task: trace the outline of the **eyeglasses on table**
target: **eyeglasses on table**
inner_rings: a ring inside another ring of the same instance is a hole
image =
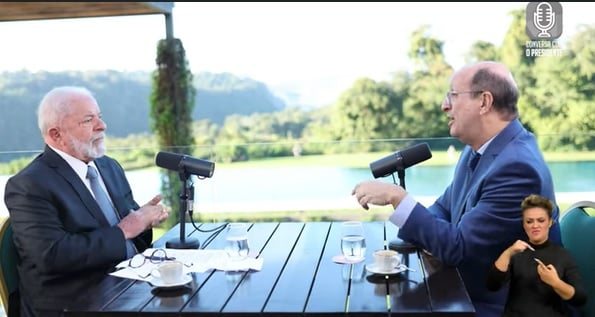
[[[156,249],[149,255],[142,253],[138,253],[133,256],[129,261],[128,266],[132,268],[140,268],[148,261],[153,264],[158,264],[162,263],[166,261],[173,261],[177,258],[168,256],[165,249],[159,248],[161,249]],[[182,263],[187,267],[193,266],[193,263]]]

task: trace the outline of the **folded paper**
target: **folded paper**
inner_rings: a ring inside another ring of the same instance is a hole
[[[258,257],[258,254],[252,254],[247,258],[240,260],[232,260],[224,250],[181,249],[165,249],[168,257],[172,257],[184,264],[184,274],[195,272],[201,274],[210,270],[233,271],[247,271],[251,270],[260,271],[263,265],[263,259]],[[156,268],[159,263],[153,263],[147,260],[143,265],[137,268],[133,268],[129,266],[129,258],[115,266],[115,271],[109,275],[125,278],[151,282],[153,278],[151,272]],[[155,249],[151,248],[144,251],[145,255],[150,256]]]

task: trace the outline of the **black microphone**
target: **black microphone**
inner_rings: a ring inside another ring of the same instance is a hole
[[[191,175],[196,175],[200,178],[212,177],[214,170],[214,163],[210,161],[195,158],[182,154],[166,152],[158,152],[155,159],[155,162],[157,166],[171,170],[178,171],[180,179],[183,183],[183,187],[180,196],[180,206],[179,221],[180,233],[179,238],[175,238],[171,239],[166,242],[166,248],[183,249],[198,249],[200,245],[198,239],[190,237],[186,237],[185,230],[185,216],[187,211],[192,218],[194,199],[194,186],[188,180]]]
[[[422,162],[431,158],[432,156],[428,143],[419,143],[403,150],[395,152],[385,157],[371,163],[370,166],[372,173],[375,178],[384,177],[394,173],[399,169],[404,169]]]
[[[212,177],[214,171],[215,163],[210,161],[200,159],[181,154],[166,152],[158,152],[156,156],[155,162],[157,166],[171,170],[182,172],[191,175],[196,175],[200,177]]]
[[[404,170],[408,167],[415,165],[432,157],[432,156],[428,143],[419,143],[403,150],[395,152],[370,164],[371,171],[374,177],[377,178],[386,176],[398,171],[401,186],[405,189],[405,174]],[[388,243],[388,248],[401,253],[411,253],[417,251],[418,247],[397,237],[396,237]],[[409,257],[405,256],[405,261],[408,261]]]

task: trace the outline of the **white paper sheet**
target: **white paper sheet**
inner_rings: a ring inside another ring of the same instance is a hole
[[[188,273],[192,272],[203,273],[212,269],[226,271],[245,271],[252,270],[261,271],[263,264],[263,259],[250,256],[242,260],[231,260],[224,250],[181,249],[171,249],[165,248],[168,257],[173,257],[177,260],[185,264],[184,273]],[[148,259],[141,267],[133,268],[129,267],[129,258],[115,266],[117,270],[109,274],[114,276],[150,282],[153,278],[151,275],[151,271],[156,268],[158,264],[151,263]],[[143,252],[145,256],[150,256],[156,248],[149,248]]]

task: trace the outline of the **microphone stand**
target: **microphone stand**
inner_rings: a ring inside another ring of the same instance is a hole
[[[417,247],[396,237],[389,242],[389,249],[391,249],[401,253],[411,253],[417,251]],[[405,169],[402,158],[399,158],[396,163],[396,169],[399,180],[400,186],[405,190]],[[404,256],[403,259],[405,265],[408,266],[408,260],[409,260],[408,256]]]
[[[183,183],[183,188],[181,189],[180,198],[179,222],[180,230],[179,238],[170,239],[170,240],[166,242],[166,248],[181,249],[198,249],[200,245],[198,239],[185,237],[185,216],[187,212],[191,213],[193,200],[189,200],[189,197],[193,197],[194,193],[194,187],[189,181],[190,176],[185,172],[183,167],[181,167],[179,173],[180,179]]]
[[[396,169],[399,180],[400,185],[404,190],[405,188],[405,169],[401,159],[400,158],[397,162],[397,167]]]

